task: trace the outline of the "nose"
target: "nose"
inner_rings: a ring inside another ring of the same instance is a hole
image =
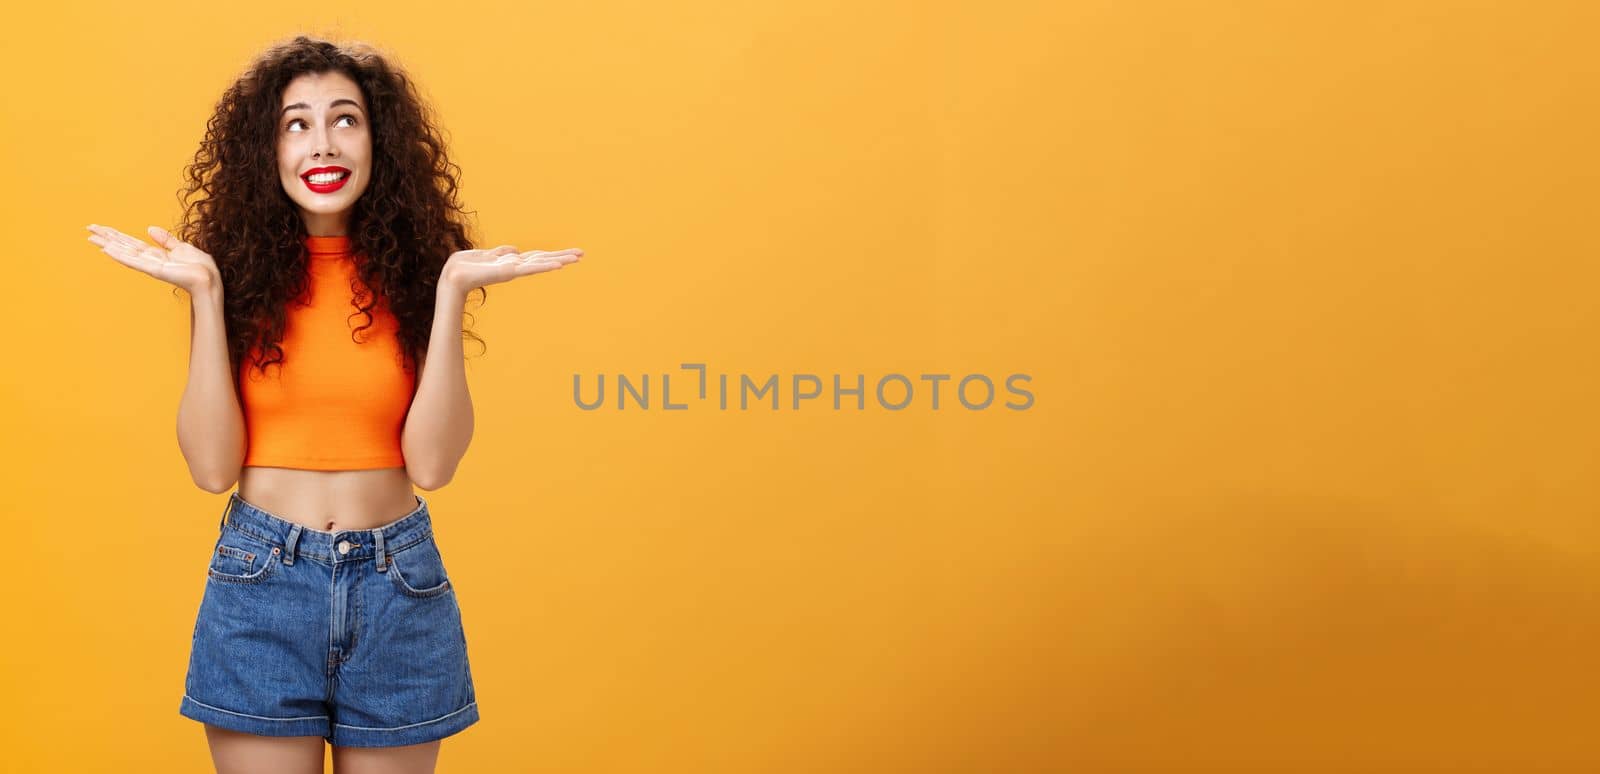
[[[313,141],[312,150],[313,158],[321,160],[338,156],[332,142],[332,135],[326,128],[318,127]]]

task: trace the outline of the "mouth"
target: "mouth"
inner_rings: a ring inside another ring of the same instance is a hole
[[[330,166],[313,168],[300,176],[309,190],[315,193],[324,194],[335,192],[344,186],[352,172],[344,167]]]

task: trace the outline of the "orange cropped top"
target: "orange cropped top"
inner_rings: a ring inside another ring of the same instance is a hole
[[[353,336],[352,331],[370,321],[355,305],[355,290],[361,286],[347,236],[307,237],[309,275],[305,296],[289,305],[284,336],[280,344],[285,359],[261,371],[253,365],[256,349],[241,364],[239,383],[248,444],[243,465],[322,470],[370,469],[405,466],[400,437],[415,390],[415,374],[404,367],[401,347],[395,335],[399,325],[383,298],[378,298],[369,326]]]

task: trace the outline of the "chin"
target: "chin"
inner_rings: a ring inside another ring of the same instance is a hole
[[[321,215],[336,214],[348,210],[354,202],[354,198],[335,201],[324,200],[313,203],[301,203],[300,207],[305,211]]]

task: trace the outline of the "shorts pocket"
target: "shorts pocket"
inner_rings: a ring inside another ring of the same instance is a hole
[[[386,573],[392,580],[397,590],[408,596],[419,598],[431,598],[451,592],[451,583],[447,576],[437,544],[431,534],[427,538],[399,552],[386,554],[387,566]]]
[[[275,546],[268,546],[251,540],[234,531],[225,530],[215,546],[208,569],[208,577],[212,580],[228,583],[255,583],[264,580],[272,574],[282,549]]]

